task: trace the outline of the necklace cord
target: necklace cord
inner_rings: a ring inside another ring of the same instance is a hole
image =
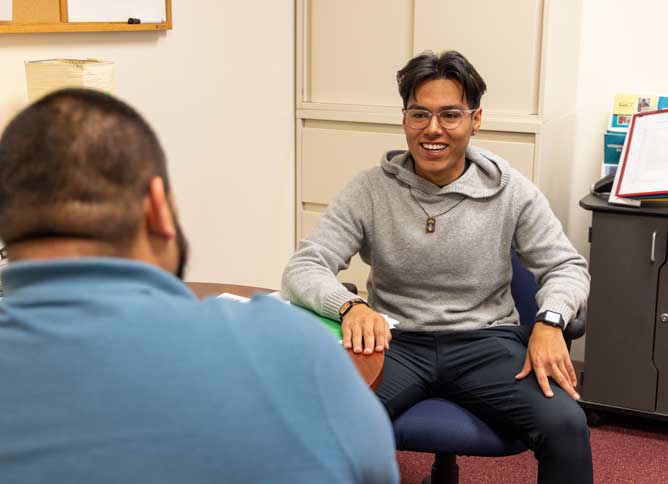
[[[463,195],[463,198],[453,205],[446,210],[438,214],[434,215],[430,215],[420,202],[417,199],[413,193],[411,188],[409,185],[409,193],[416,203],[425,214],[429,218],[436,218],[447,213],[455,208],[467,198],[466,195]]]
[[[430,234],[435,232],[436,224],[436,218],[441,216],[447,213],[455,208],[461,204],[466,198],[467,198],[465,194],[462,199],[457,202],[446,210],[438,214],[434,215],[430,215],[427,211],[417,199],[413,193],[411,188],[409,185],[409,192],[416,203],[420,207],[427,217],[425,228],[426,233]]]

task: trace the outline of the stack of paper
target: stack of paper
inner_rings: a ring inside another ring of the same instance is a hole
[[[76,87],[96,89],[108,93],[114,93],[114,63],[110,61],[104,61],[92,59],[51,59],[49,60],[27,61],[25,65],[28,94],[29,101],[32,102],[55,90],[68,87]]]
[[[300,308],[319,319],[334,335],[341,344],[342,341],[341,322],[333,320],[305,308]],[[217,297],[244,303],[250,302],[249,298],[228,293],[222,293]],[[387,322],[390,329],[395,328],[399,323],[398,321],[383,314],[381,314]],[[268,295],[274,297],[287,304],[291,303],[285,300],[280,297],[280,293],[274,292]]]

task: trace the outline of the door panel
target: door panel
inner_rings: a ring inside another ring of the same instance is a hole
[[[497,112],[525,114],[534,114],[538,112],[538,101],[543,10],[543,0],[513,0],[512,6],[507,2],[495,0],[419,0],[415,4],[414,54],[426,51],[458,50],[476,67],[488,86],[488,91],[482,99],[485,109]],[[481,37],[491,41],[482,42]]]
[[[665,248],[668,234],[668,222],[660,218],[597,212],[593,216],[591,261],[590,266],[592,281],[587,320],[587,338],[585,350],[585,378],[583,397],[588,401],[646,411],[655,411],[657,372],[652,359],[654,345],[655,313],[657,302],[656,286],[660,267],[665,262],[666,254],[664,249],[655,262],[650,261],[652,234],[657,233],[656,245]]]
[[[656,326],[653,359],[658,372],[657,399],[656,412],[668,415],[668,322],[661,321],[661,314],[668,315],[668,262],[665,262],[667,257],[668,246],[665,245],[661,246],[656,245],[656,249],[663,257],[664,263],[660,271],[659,280],[657,308],[655,322]]]
[[[302,137],[303,156],[301,185],[302,193],[302,202],[324,204],[328,204],[345,185],[349,181],[361,171],[380,165],[380,161],[384,152],[394,149],[406,149],[405,137],[401,126],[380,126],[357,123],[325,122],[321,121],[307,121],[304,126]]]
[[[308,33],[310,40],[306,62],[307,92],[311,93],[304,101],[318,103],[333,103],[384,106],[402,106],[395,79],[396,73],[411,57],[412,33],[413,29],[412,0],[312,0],[308,3],[309,19]]]

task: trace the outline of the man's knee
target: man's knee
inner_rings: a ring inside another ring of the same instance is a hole
[[[566,452],[577,449],[582,445],[589,446],[589,430],[584,412],[575,401],[571,401],[551,412],[547,412],[541,417],[539,427],[540,438],[543,444],[555,450],[559,449]]]

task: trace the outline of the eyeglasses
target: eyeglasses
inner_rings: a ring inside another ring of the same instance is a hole
[[[413,129],[425,129],[429,124],[433,115],[436,115],[441,127],[447,130],[455,129],[461,125],[462,121],[466,114],[470,114],[476,111],[476,109],[449,109],[443,110],[437,113],[433,113],[425,109],[415,108],[411,109],[406,109],[403,111],[406,117],[406,121],[408,126]]]

